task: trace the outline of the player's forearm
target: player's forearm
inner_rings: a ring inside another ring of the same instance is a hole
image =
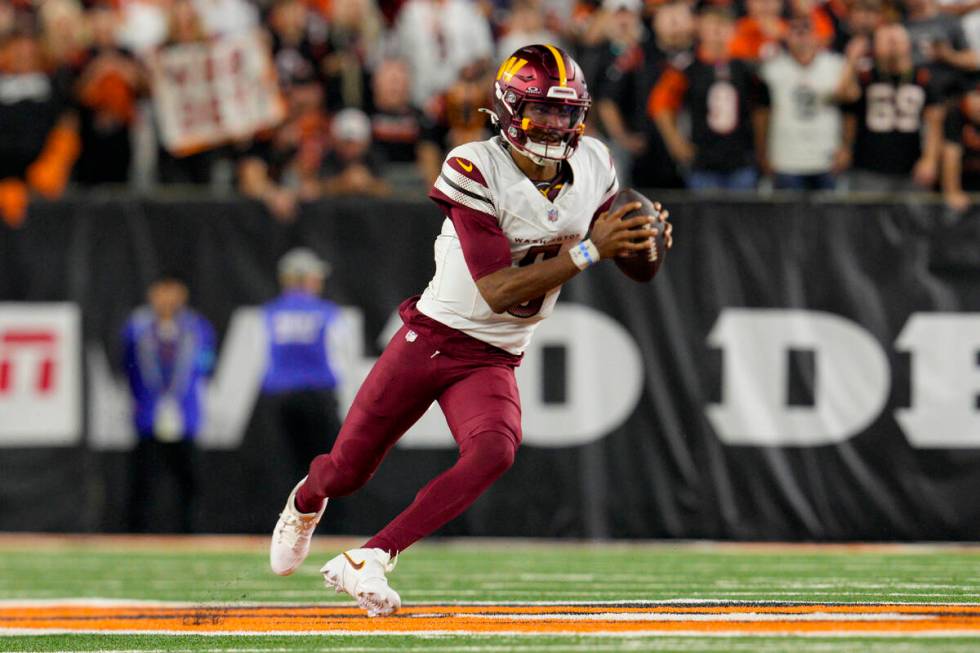
[[[563,252],[556,257],[526,266],[504,268],[478,280],[477,285],[484,299],[495,313],[502,313],[510,308],[546,294],[577,275],[580,271],[569,255]]]

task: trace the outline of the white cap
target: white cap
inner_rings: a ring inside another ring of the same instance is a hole
[[[331,128],[331,133],[336,140],[346,140],[362,142],[369,141],[371,134],[371,127],[370,120],[364,112],[355,108],[345,108],[334,116]]]
[[[331,266],[309,248],[299,247],[289,251],[278,261],[278,273],[280,277],[296,277],[317,276],[324,279],[331,274]]]
[[[609,12],[614,12],[620,10],[624,10],[637,13],[641,12],[641,0],[603,0],[602,5],[603,9]]]

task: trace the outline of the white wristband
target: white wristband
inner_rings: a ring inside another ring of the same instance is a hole
[[[573,262],[581,271],[599,262],[600,258],[599,252],[590,239],[587,239],[579,243],[569,250],[569,253]]]

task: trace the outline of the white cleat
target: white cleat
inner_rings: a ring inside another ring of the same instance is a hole
[[[270,565],[274,573],[283,576],[291,574],[302,564],[309,552],[312,535],[327,505],[326,498],[317,513],[300,513],[295,506],[295,495],[306,480],[305,476],[294,488],[287,499],[285,506],[274,529],[270,551]]]
[[[344,552],[325,564],[321,570],[327,587],[333,587],[338,593],[345,592],[354,598],[362,609],[366,610],[369,617],[386,616],[393,614],[401,607],[400,596],[389,586],[385,573],[394,570],[397,558],[392,559],[386,551],[376,548],[362,548]]]

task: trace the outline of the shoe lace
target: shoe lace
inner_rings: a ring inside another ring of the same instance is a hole
[[[284,512],[279,515],[283,520],[284,528],[280,529],[278,534],[280,543],[284,542],[291,547],[295,546],[299,539],[311,532],[316,525],[316,519],[304,519],[290,513]]]

